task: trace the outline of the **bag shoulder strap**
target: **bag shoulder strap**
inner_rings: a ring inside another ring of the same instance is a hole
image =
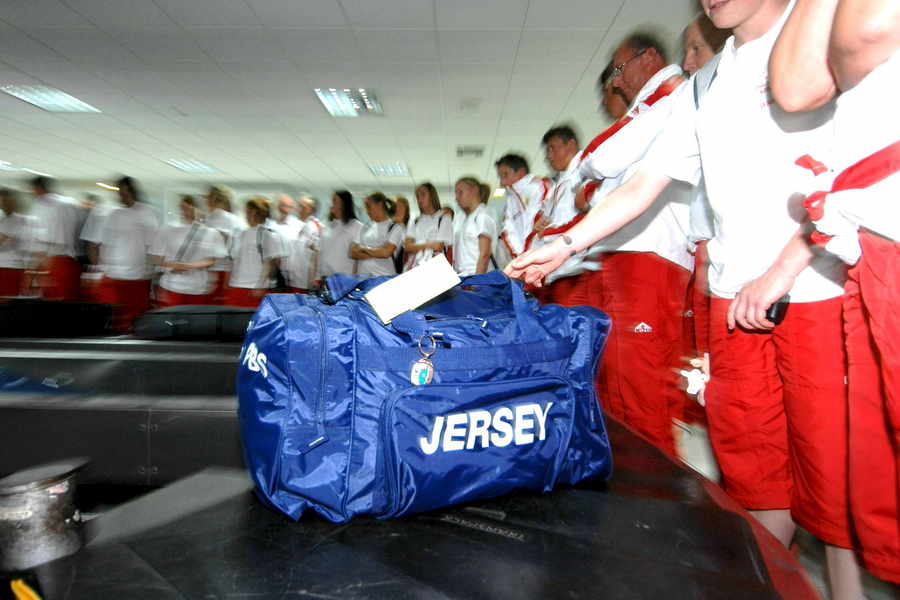
[[[183,258],[190,246],[196,234],[199,230],[199,224],[195,221],[186,236],[174,258],[174,262],[181,262]]]
[[[721,58],[721,51],[711,59],[698,71],[693,75],[693,87],[695,108],[699,108],[701,99],[708,91],[717,76],[718,68]]]

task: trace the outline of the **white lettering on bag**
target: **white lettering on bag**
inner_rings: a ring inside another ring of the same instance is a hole
[[[492,447],[505,447],[513,443],[518,446],[532,444],[546,439],[547,416],[554,402],[548,402],[545,407],[535,403],[519,405],[514,408],[500,407],[493,414],[485,410],[476,410],[436,417],[428,437],[419,437],[420,448],[427,455],[431,455],[440,450],[447,452]]]
[[[251,372],[261,372],[266,379],[268,377],[267,362],[267,358],[265,354],[259,351],[255,343],[251,343],[246,350],[242,362]]]

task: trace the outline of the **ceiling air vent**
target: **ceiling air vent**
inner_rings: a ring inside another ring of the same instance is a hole
[[[456,148],[457,158],[480,158],[484,153],[484,146],[476,145],[461,145]]]

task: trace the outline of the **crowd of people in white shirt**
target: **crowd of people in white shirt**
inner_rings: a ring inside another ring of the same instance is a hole
[[[787,546],[798,523],[826,543],[833,597],[861,598],[858,564],[889,581],[900,582],[900,525],[898,521],[900,398],[897,295],[900,291],[897,203],[900,116],[881,106],[893,93],[900,67],[900,8],[890,0],[700,0],[705,12],[684,29],[682,65],[670,64],[663,45],[651,35],[635,32],[619,42],[597,85],[602,108],[613,122],[583,147],[571,125],[553,124],[541,140],[553,179],[532,176],[526,158],[511,151],[494,163],[506,200],[499,223],[486,207],[492,189],[473,176],[455,181],[456,218],[430,182],[414,188],[419,215],[411,219],[408,201],[373,192],[363,199],[369,222],[361,224],[350,192],[333,193],[326,223],[319,222],[315,197],[279,197],[275,212],[265,197],[247,199],[242,220],[232,213],[232,195],[224,186],[211,186],[202,207],[193,196],[181,197],[180,223],[162,228],[130,177],[118,182],[121,207],[108,214],[81,211],[72,200],[54,194],[47,178],[34,178],[35,215],[20,215],[12,191],[0,196],[0,295],[14,295],[40,286],[45,298],[96,298],[123,307],[123,329],[153,300],[157,306],[217,303],[254,307],[268,291],[306,293],[329,274],[392,275],[444,254],[463,277],[503,267],[543,302],[593,306],[610,314],[613,324],[596,383],[605,410],[669,455],[676,455],[673,420],[706,419],[725,490]],[[700,373],[701,417],[678,385],[686,356]],[[780,305],[789,307],[781,322],[772,309]],[[80,243],[88,259],[82,276]]]

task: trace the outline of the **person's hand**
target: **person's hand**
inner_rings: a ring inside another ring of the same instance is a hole
[[[190,270],[190,268],[187,263],[181,262],[171,262],[170,265],[171,269],[176,272],[184,272]]]
[[[772,267],[763,275],[745,285],[730,304],[727,315],[727,324],[729,329],[733,329],[737,326],[751,330],[770,330],[776,325],[766,319],[765,314],[768,308],[791,290],[795,280],[795,276],[785,273],[777,267]]]
[[[539,288],[543,286],[543,279],[559,267],[572,254],[571,247],[555,242],[526,252],[510,262],[504,270],[505,274],[511,278],[519,279],[528,284]]]
[[[260,298],[267,294],[269,291],[268,289],[260,288],[255,288],[250,291],[251,296],[256,298]]]

